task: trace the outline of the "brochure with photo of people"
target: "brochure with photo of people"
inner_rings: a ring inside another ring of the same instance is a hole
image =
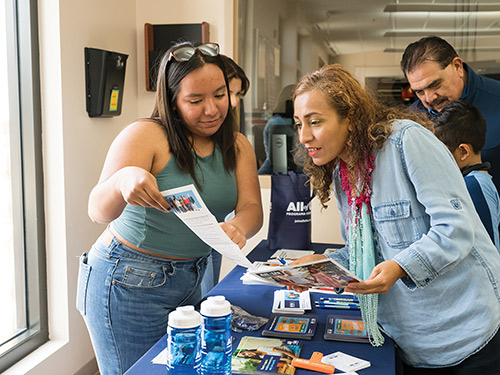
[[[244,336],[240,341],[232,356],[232,374],[295,374],[295,367],[291,365],[292,360],[299,357],[302,345],[299,340],[290,340],[275,338],[271,338]]]
[[[239,248],[227,235],[221,227],[216,218],[207,207],[193,184],[189,184],[184,186],[172,189],[160,191],[172,208],[172,212],[190,228],[200,239],[227,258],[236,264],[245,267],[251,267],[252,263],[246,257]]]
[[[356,275],[341,265],[330,258],[326,258],[312,262],[294,265],[288,265],[268,267],[260,267],[256,269],[248,269],[247,273],[250,277],[243,276],[243,282],[247,284],[260,283],[266,283],[271,285],[309,288],[330,287],[330,288],[337,287],[342,288],[351,282],[357,282],[362,281]],[[252,283],[252,279],[258,280]]]

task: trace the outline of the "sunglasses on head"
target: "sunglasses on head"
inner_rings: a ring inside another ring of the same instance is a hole
[[[179,62],[187,61],[198,51],[204,55],[211,56],[217,56],[219,53],[219,45],[215,43],[206,43],[195,47],[187,46],[182,46],[170,52],[169,56],[168,61],[174,59]]]

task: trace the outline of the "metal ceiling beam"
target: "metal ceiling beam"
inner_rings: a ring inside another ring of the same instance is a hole
[[[453,13],[462,12],[468,13],[475,12],[500,12],[500,3],[483,4],[471,3],[458,3],[454,4],[442,3],[392,3],[394,4],[389,4],[384,8],[384,12],[394,13],[397,12],[449,12]]]

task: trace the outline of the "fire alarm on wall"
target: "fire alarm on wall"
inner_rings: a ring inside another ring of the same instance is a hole
[[[121,53],[86,47],[85,52],[86,101],[86,107],[89,117],[108,117],[117,116],[121,114],[124,86],[125,71],[128,55]]]

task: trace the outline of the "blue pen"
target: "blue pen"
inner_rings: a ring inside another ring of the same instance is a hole
[[[321,301],[316,301],[323,304],[346,304],[359,305],[359,301],[340,301],[334,300],[336,301],[328,300],[325,300]]]
[[[351,299],[341,298],[325,299],[321,298],[320,301],[316,301],[316,302],[323,303],[330,303],[328,302],[335,303],[339,302],[344,303],[359,303],[359,300]]]
[[[320,305],[322,306],[316,305],[316,308],[327,309],[333,309],[350,310],[360,310],[359,307],[355,308],[355,307],[344,306],[326,305]]]
[[[352,305],[327,304],[317,304],[316,307],[327,307],[338,308],[355,309],[360,309],[360,306]]]
[[[324,300],[316,301],[314,302],[321,303],[344,303],[355,304],[359,304],[359,301],[349,300],[346,299],[342,300]]]
[[[279,262],[283,265],[286,265],[287,267],[288,263],[284,258],[279,257],[277,258]]]
[[[355,307],[359,307],[359,304],[355,303],[336,302],[331,302],[323,301],[321,302],[316,302],[317,304],[324,305],[343,305]]]
[[[331,309],[339,309],[354,310],[358,310],[360,309],[359,306],[340,305],[338,304],[323,304],[317,303],[314,305],[318,308]]]

